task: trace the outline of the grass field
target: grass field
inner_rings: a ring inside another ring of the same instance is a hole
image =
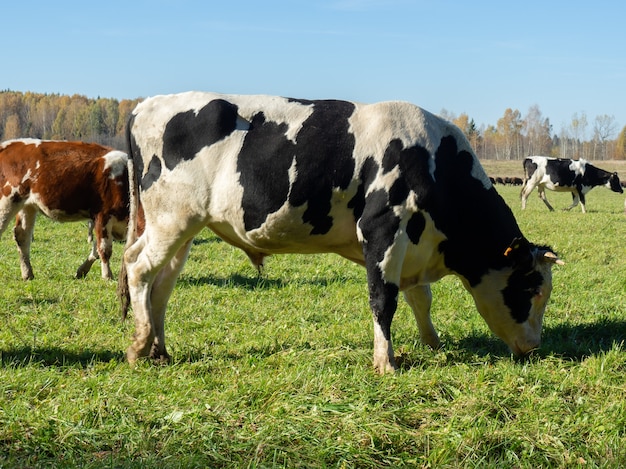
[[[409,307],[401,300],[392,329],[400,370],[394,376],[376,376],[371,365],[373,336],[364,270],[336,256],[282,256],[268,259],[264,275],[259,279],[245,256],[205,231],[198,238],[170,302],[166,326],[173,363],[165,367],[143,362],[132,368],[123,359],[133,331],[132,321],[120,322],[114,282],[100,280],[98,264],[84,281],[71,278],[87,251],[84,224],[54,224],[40,217],[33,245],[34,282],[21,282],[16,249],[8,231],[0,241],[0,467],[169,468],[304,468],[461,467],[526,468],[549,467],[626,467],[626,274],[624,197],[599,187],[589,194],[585,216],[579,210],[548,212],[534,192],[524,213],[519,208],[519,187],[498,186],[499,191],[511,206],[525,235],[533,242],[550,244],[567,264],[554,269],[554,290],[545,318],[543,347],[526,361],[515,361],[501,341],[493,337],[458,280],[450,276],[434,285],[433,320],[445,345],[435,352],[420,344]],[[555,209],[570,205],[570,195],[547,193]],[[118,269],[122,245],[116,244],[113,268]]]

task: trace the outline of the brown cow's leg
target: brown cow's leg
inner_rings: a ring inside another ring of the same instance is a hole
[[[110,266],[110,259],[112,255],[112,244],[113,240],[112,229],[113,221],[109,220],[107,224],[105,225],[97,221],[95,225],[97,248],[101,264],[101,275],[103,279],[107,279],[109,280],[113,278],[112,272]]]
[[[88,241],[91,246],[91,250],[89,254],[87,259],[81,265],[77,270],[76,274],[76,278],[83,278],[87,275],[91,268],[93,264],[98,258],[98,252],[96,247],[96,243],[93,235],[94,225],[93,220],[88,220]]]
[[[30,260],[30,251],[37,211],[31,207],[24,207],[16,217],[16,224],[13,231],[19,254],[21,272],[23,280],[32,280],[34,276]]]

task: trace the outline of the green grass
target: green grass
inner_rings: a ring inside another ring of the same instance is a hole
[[[533,193],[524,212],[519,209],[519,187],[497,187],[512,208],[524,233],[534,242],[550,244],[567,263],[554,269],[554,289],[545,320],[543,348],[526,361],[513,360],[504,344],[492,336],[459,281],[451,276],[434,285],[433,319],[445,345],[435,353],[420,344],[410,310],[402,300],[392,327],[400,369],[395,375],[379,377],[371,365],[373,334],[363,269],[333,255],[276,257],[267,259],[264,275],[259,278],[245,256],[205,231],[198,239],[170,302],[166,326],[172,364],[164,367],[143,362],[132,368],[123,359],[133,331],[132,321],[120,322],[114,282],[100,280],[98,264],[84,281],[71,278],[87,251],[84,224],[55,224],[40,217],[33,246],[34,282],[21,282],[16,250],[8,231],[0,242],[0,467],[116,467],[369,468],[394,467],[618,467],[626,465],[626,304],[625,297],[626,275],[624,198],[599,187],[588,195],[588,213],[557,211],[551,214]],[[569,205],[569,195],[547,193],[555,208]],[[122,245],[116,243],[113,267],[118,269]]]

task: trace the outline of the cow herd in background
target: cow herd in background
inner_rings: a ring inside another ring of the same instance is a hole
[[[543,313],[551,291],[551,265],[562,263],[549,247],[532,244],[522,235],[510,210],[492,186],[498,184],[521,186],[522,209],[533,188],[551,211],[543,189],[571,191],[574,206],[580,202],[585,213],[585,193],[599,184],[623,193],[617,174],[603,171],[586,162],[533,156],[524,160],[525,177],[487,177],[466,139],[454,125],[406,102],[365,105],[341,101],[314,101],[267,97],[188,93],[151,98],[138,105],[130,118],[128,153],[90,143],[19,139],[0,143],[0,235],[13,219],[23,280],[34,278],[29,251],[38,212],[58,222],[87,220],[92,250],[75,275],[83,278],[97,258],[101,259],[103,279],[113,278],[109,264],[113,239],[127,239],[119,282],[124,309],[132,304],[135,317],[135,334],[127,355],[130,362],[142,357],[166,360],[164,317],[168,299],[187,257],[194,235],[207,226],[224,240],[246,252],[253,264],[260,268],[265,257],[277,253],[333,252],[366,267],[374,326],[374,367],[381,373],[395,370],[390,328],[400,290],[413,310],[423,342],[435,348],[440,342],[430,320],[431,283],[450,273],[460,277],[492,331],[507,343],[515,354],[524,355],[539,346]]]

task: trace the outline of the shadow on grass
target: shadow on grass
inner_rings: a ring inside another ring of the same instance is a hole
[[[295,280],[287,280],[280,278],[267,278],[262,275],[250,276],[246,276],[239,274],[231,274],[230,276],[224,277],[209,275],[205,276],[193,277],[181,275],[177,282],[177,287],[190,287],[211,285],[215,286],[231,288],[242,288],[248,290],[258,290],[278,288],[282,288],[291,283],[295,283],[303,285],[324,286],[334,285],[348,281],[354,281],[351,278],[338,276],[332,277],[327,277],[299,278]],[[366,294],[364,285],[364,295]]]
[[[121,362],[125,360],[125,355],[122,351],[118,352],[113,352],[105,350],[94,351],[89,349],[76,352],[70,351],[57,347],[36,348],[28,347],[21,347],[7,350],[0,350],[0,363],[2,367],[18,367],[31,366],[35,364],[52,367],[53,366],[87,367],[95,363],[107,363],[113,361]]]
[[[555,356],[574,361],[581,361],[593,355],[609,351],[616,345],[623,344],[626,340],[626,321],[602,319],[594,323],[576,324],[564,324],[544,329],[542,346],[531,355],[538,359]],[[87,367],[96,363],[125,362],[125,353],[121,351],[113,352],[105,350],[86,350],[75,352],[56,347],[41,348],[22,347],[6,350],[0,350],[0,367],[23,367],[35,364],[52,367],[56,366]],[[454,342],[450,349],[450,362],[463,361],[471,361],[475,359],[497,361],[503,357],[510,356],[510,352],[504,343],[493,335],[474,333]],[[294,348],[291,344],[273,344],[268,346],[250,349],[246,354],[257,359],[262,359]],[[424,360],[416,353],[408,352],[399,357],[398,364],[401,368],[407,370],[424,365]],[[206,359],[206,350],[188,353],[185,357],[174,358],[173,364],[201,361]],[[231,358],[236,360],[244,358],[242,354],[234,354]],[[356,348],[363,348],[365,344],[351,344]],[[308,343],[301,348],[307,349],[312,348]]]
[[[532,356],[540,358],[551,356],[556,356],[575,361],[581,361],[590,356],[609,351],[617,344],[623,344],[626,340],[626,320],[617,320],[601,319],[593,323],[574,324],[566,323],[543,329],[541,348],[533,352]],[[483,357],[490,355],[501,356],[510,355],[510,351],[502,341],[492,335],[482,334],[474,334],[457,341],[456,346],[467,351],[467,353]]]

